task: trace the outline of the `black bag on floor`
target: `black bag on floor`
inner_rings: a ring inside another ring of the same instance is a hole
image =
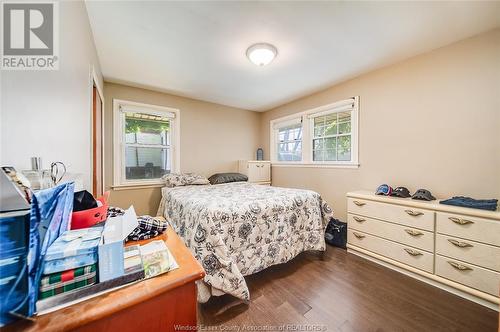
[[[331,218],[326,228],[325,235],[325,240],[328,244],[345,249],[347,240],[347,224],[337,219]]]

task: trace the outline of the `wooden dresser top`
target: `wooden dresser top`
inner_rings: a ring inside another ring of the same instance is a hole
[[[202,267],[170,226],[166,233],[150,240],[130,242],[126,245],[144,244],[149,241],[161,239],[165,241],[169,249],[179,265],[178,269],[156,277],[131,284],[122,288],[50,313],[34,317],[34,322],[21,321],[2,327],[2,331],[39,331],[43,330],[58,331],[64,331],[71,330],[120,311],[190,282],[203,278],[205,274]]]

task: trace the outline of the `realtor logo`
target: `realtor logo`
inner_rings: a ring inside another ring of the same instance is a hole
[[[1,69],[6,70],[58,70],[58,3],[51,3],[39,2],[35,3],[17,2],[4,2],[2,5],[2,14],[3,28]]]

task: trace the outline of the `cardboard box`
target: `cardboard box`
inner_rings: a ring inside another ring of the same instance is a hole
[[[133,205],[130,208],[126,210],[124,215],[109,218],[106,222],[98,248],[99,278],[99,282],[102,282],[123,276],[125,274],[124,267],[124,242],[127,237],[138,225],[137,217]]]

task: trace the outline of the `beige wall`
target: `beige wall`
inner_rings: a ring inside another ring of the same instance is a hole
[[[92,98],[91,71],[94,67],[99,87],[103,85],[97,54],[86,9],[84,2],[68,2],[64,1],[59,3],[60,19],[59,44],[59,70],[36,71],[32,70],[10,71],[0,71],[0,142],[0,165],[11,165],[20,170],[31,169],[30,156],[41,156],[44,168],[48,169],[52,161],[61,161],[65,163],[69,172],[81,174],[84,186],[90,188],[91,173],[92,141],[91,102]]]
[[[361,76],[323,91],[295,101],[264,113],[261,118],[261,144],[269,153],[269,120],[358,95],[360,96],[359,169],[343,169],[295,168],[273,167],[273,185],[311,189],[319,192],[333,207],[337,217],[346,219],[346,192],[359,189],[375,190],[380,183],[387,183],[393,186],[406,186],[412,191],[421,188],[428,188],[438,197],[448,197],[452,195],[467,195],[479,198],[500,198],[500,28],[490,32]]]
[[[104,89],[105,101],[105,188],[111,188],[113,179],[113,159],[112,136],[113,113],[112,104],[114,98],[175,108],[180,109],[181,172],[194,172],[209,176],[218,172],[224,172],[237,171],[237,160],[242,159],[253,159],[259,142],[260,113],[253,112],[167,94],[128,86],[110,83],[105,83]],[[122,207],[128,207],[132,203],[139,214],[155,214],[160,200],[160,188],[113,190],[110,196],[110,204]]]

